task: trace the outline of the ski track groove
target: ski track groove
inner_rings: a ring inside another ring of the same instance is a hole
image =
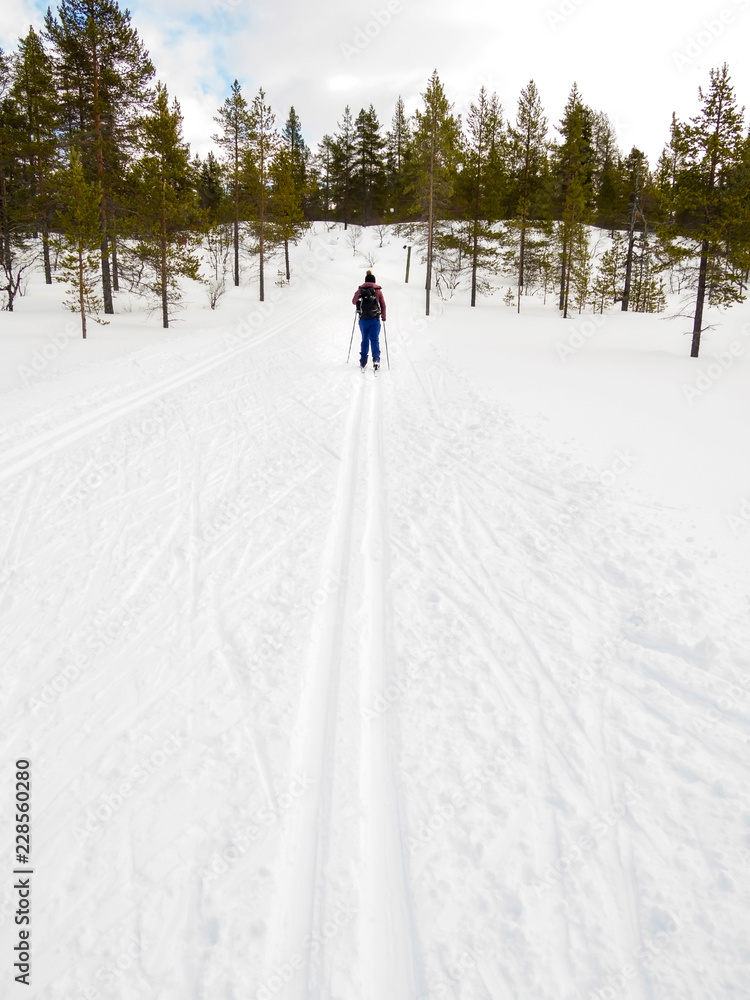
[[[341,664],[356,503],[358,459],[363,408],[363,386],[359,383],[353,390],[336,489],[336,497],[319,573],[321,583],[334,578],[340,582],[336,593],[318,607],[313,622],[294,744],[292,751],[290,774],[306,774],[313,783],[300,800],[295,814],[288,814],[283,828],[278,867],[281,877],[268,951],[270,962],[265,974],[267,979],[273,967],[287,963],[291,950],[302,952],[304,965],[287,986],[284,1000],[302,1000],[309,996],[320,996],[321,980],[325,973],[325,947],[314,963],[307,942],[313,939],[323,918],[321,897],[325,891],[323,872],[326,864],[331,820],[330,810],[335,778],[333,771],[338,687]]]
[[[401,838],[401,823],[391,736],[389,732],[390,713],[381,713],[362,722],[361,782],[362,796],[362,852],[366,866],[362,895],[360,936],[367,996],[372,1000],[412,1000],[417,991],[415,961],[413,914]],[[392,660],[388,601],[389,541],[387,529],[381,387],[379,379],[373,379],[369,387],[369,416],[367,488],[367,515],[362,542],[364,563],[363,618],[367,623],[361,646],[361,708],[367,709],[385,689],[389,679],[389,664]]]
[[[267,325],[262,332],[248,343],[196,363],[173,375],[95,408],[59,427],[52,428],[37,435],[29,441],[0,453],[0,483],[12,478],[31,466],[50,458],[55,453],[100,430],[106,425],[189,384],[198,383],[201,378],[247,354],[308,314],[310,305],[306,303],[275,323]],[[314,305],[318,307],[331,296],[330,288]]]

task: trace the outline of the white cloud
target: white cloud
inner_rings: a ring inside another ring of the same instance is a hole
[[[157,72],[180,102],[185,119],[185,134],[194,150],[203,153],[211,146],[212,118],[236,76],[249,100],[262,85],[281,125],[293,103],[300,117],[308,143],[314,147],[326,132],[334,132],[347,103],[355,113],[373,103],[383,123],[388,126],[399,94],[410,111],[417,107],[431,72],[436,68],[457,110],[465,110],[482,84],[497,91],[507,116],[514,118],[519,91],[532,77],[537,83],[551,127],[557,124],[574,79],[587,103],[607,113],[617,125],[623,146],[640,145],[653,161],[668,138],[672,110],[685,119],[698,111],[698,86],[707,84],[709,68],[728,61],[740,102],[750,101],[750,67],[743,49],[750,25],[750,0],[685,0],[612,2],[608,0],[533,0],[501,4],[494,0],[354,0],[320,0],[316,4],[270,0],[128,0],[132,20],[150,50]],[[8,49],[30,23],[42,24],[29,0],[3,0],[2,44]],[[722,22],[722,12],[731,16],[731,23]]]

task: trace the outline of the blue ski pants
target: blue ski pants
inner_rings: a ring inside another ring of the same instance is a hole
[[[380,362],[380,347],[379,343],[380,325],[380,319],[376,317],[374,318],[361,318],[359,322],[362,340],[361,339],[360,365],[364,366],[367,362],[369,350],[371,347],[372,358],[374,362]]]

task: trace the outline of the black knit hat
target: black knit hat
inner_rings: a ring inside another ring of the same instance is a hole
[[[372,274],[372,272],[368,270],[365,279],[365,283],[369,282],[376,283],[376,280],[374,274]]]

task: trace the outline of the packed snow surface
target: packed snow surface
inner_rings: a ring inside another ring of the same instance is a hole
[[[404,236],[367,234],[364,247],[388,301],[388,366],[360,375],[350,300],[367,267],[341,229],[320,226],[292,251],[293,280],[258,303],[256,274],[212,310],[198,287],[169,331],[123,291],[109,326],[92,325],[84,343],[61,306],[62,288],[35,282],[0,321],[2,412],[0,467],[2,643],[1,995],[54,1000],[412,1000],[444,996],[470,1000],[723,1000],[750,996],[750,655],[749,307],[712,315],[699,360],[688,358],[690,320],[609,312],[559,318],[552,300],[526,296],[519,315],[497,294],[470,310],[462,294],[424,314],[423,269],[404,284]],[[15,760],[31,761],[31,987],[14,983],[17,943],[13,799]]]

